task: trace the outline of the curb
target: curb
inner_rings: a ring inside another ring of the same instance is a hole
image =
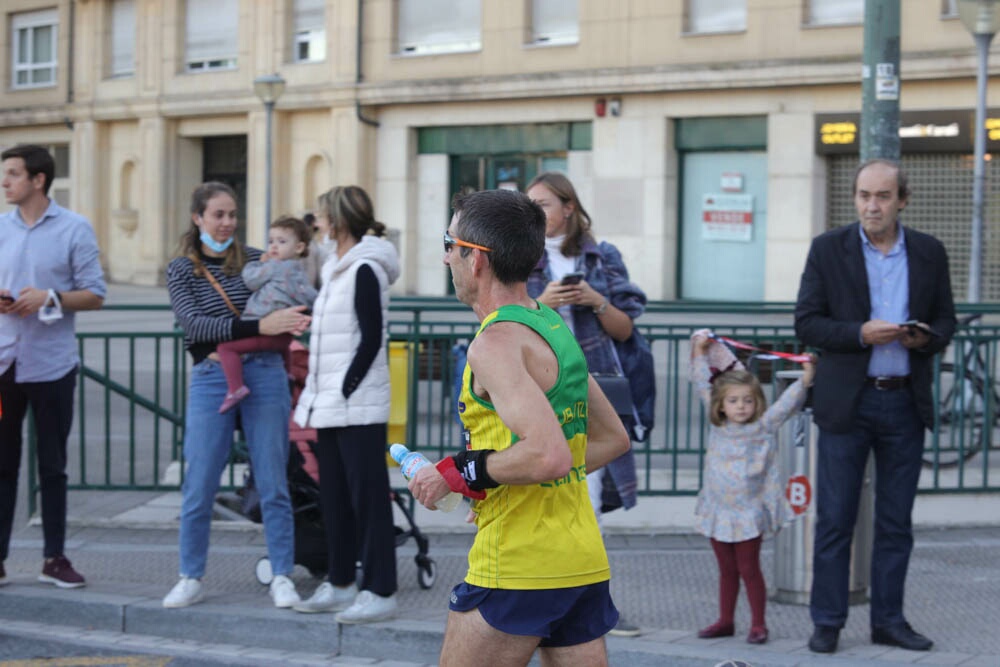
[[[275,609],[261,602],[259,596],[221,595],[210,602],[179,610],[163,610],[160,600],[138,590],[126,595],[82,590],[68,591],[16,584],[6,587],[2,597],[11,603],[0,606],[0,617],[55,626],[85,628],[89,632],[121,633],[137,639],[159,638],[216,645],[248,647],[247,650],[301,652],[307,648],[309,653],[413,664],[437,664],[444,630],[443,623],[403,619],[366,625],[337,625],[330,614],[305,615]],[[716,667],[728,660],[741,660],[755,667],[807,667],[819,664],[829,667],[886,667],[919,660],[921,665],[948,664],[946,654],[917,654],[884,647],[866,646],[840,655],[816,656],[807,650],[803,641],[777,640],[772,648],[746,645],[741,639],[698,640],[692,632],[663,630],[636,638],[607,637],[610,664],[634,667]]]

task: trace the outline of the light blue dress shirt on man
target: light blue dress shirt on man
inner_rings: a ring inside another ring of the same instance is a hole
[[[871,319],[878,319],[897,324],[909,320],[908,267],[905,238],[901,224],[897,223],[897,241],[889,252],[885,255],[869,241],[863,229],[859,224],[859,230],[868,280],[871,306]],[[868,377],[888,376],[907,376],[910,372],[909,351],[898,340],[888,344],[874,346],[868,368]]]
[[[59,291],[88,290],[103,299],[106,291],[96,238],[88,219],[51,201],[41,219],[30,226],[25,223],[17,207],[0,216],[0,287],[8,289],[16,299],[23,288],[30,287]],[[12,363],[16,363],[15,381],[19,383],[55,381],[63,377],[79,364],[79,358],[75,332],[75,314],[64,309],[62,318],[48,324],[39,321],[38,312],[26,317],[13,314],[0,315],[0,374],[6,372]]]

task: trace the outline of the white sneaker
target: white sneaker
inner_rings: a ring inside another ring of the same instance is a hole
[[[285,575],[276,575],[270,585],[270,595],[274,602],[275,607],[280,608],[289,608],[300,602],[300,597],[296,591],[294,583]]]
[[[364,589],[358,595],[353,604],[344,611],[336,615],[335,619],[338,623],[347,624],[356,624],[387,620],[396,616],[397,610],[397,603],[395,594],[385,597],[380,596]]]
[[[202,585],[199,579],[182,576],[178,582],[164,598],[162,602],[163,607],[168,608],[183,608],[197,603],[203,600]]]
[[[324,582],[318,587],[310,598],[292,606],[295,611],[306,613],[314,613],[339,611],[349,608],[357,596],[358,592],[356,585],[352,584],[346,587],[337,587],[328,582]]]

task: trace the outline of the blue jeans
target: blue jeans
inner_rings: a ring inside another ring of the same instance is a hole
[[[243,364],[244,380],[251,393],[235,409],[221,415],[217,412],[227,392],[227,384],[220,363],[207,359],[193,366],[187,406],[184,451],[187,466],[183,486],[180,533],[180,575],[200,579],[205,573],[213,504],[231,449],[237,410],[240,415],[247,442],[255,482],[261,498],[261,508],[269,558],[275,575],[290,574],[294,566],[294,536],[293,517],[286,477],[289,448],[288,424],[291,404],[287,378],[282,355],[277,353],[257,353],[248,355]]]
[[[922,463],[924,428],[909,389],[881,391],[865,386],[860,397],[854,429],[845,433],[820,432],[818,442],[817,479],[817,516],[810,611],[814,624],[842,628],[848,615],[850,549],[859,503],[859,496],[869,451],[873,451],[875,463],[875,516],[871,571],[871,627],[885,627],[904,623],[903,596],[906,576],[913,543],[911,516]]]

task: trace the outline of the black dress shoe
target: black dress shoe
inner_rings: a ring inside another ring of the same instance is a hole
[[[808,646],[811,651],[818,653],[832,653],[836,651],[840,629],[835,627],[818,625],[814,627],[814,631],[808,642]]]
[[[882,627],[873,627],[871,633],[871,639],[873,643],[894,646],[914,651],[928,651],[933,645],[933,641],[915,631],[907,621],[897,625]]]

